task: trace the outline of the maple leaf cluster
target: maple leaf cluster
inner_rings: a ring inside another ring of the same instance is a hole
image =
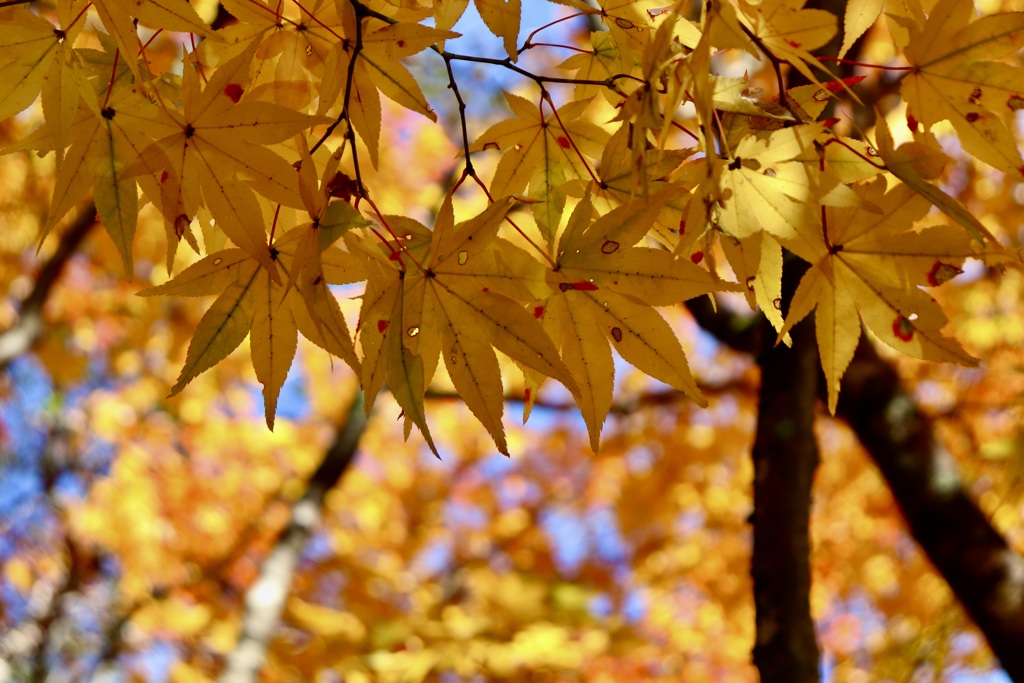
[[[577,401],[595,449],[613,397],[614,350],[628,363],[704,405],[678,336],[657,308],[718,292],[736,292],[768,317],[785,343],[790,328],[813,311],[831,410],[864,324],[883,342],[912,357],[971,365],[977,361],[943,330],[947,316],[926,290],[956,276],[969,256],[992,263],[1012,261],[981,222],[937,183],[949,162],[934,133],[950,126],[964,151],[1006,173],[1024,175],[1024,164],[1009,125],[1024,102],[1024,70],[1009,60],[1024,42],[1024,12],[975,17],[971,0],[889,3],[880,23],[882,3],[849,3],[842,54],[876,23],[890,33],[895,57],[890,65],[871,65],[900,75],[908,129],[897,147],[884,115],[871,135],[853,134],[831,113],[838,98],[855,107],[857,78],[838,79],[814,53],[837,33],[837,17],[794,0],[712,0],[691,15],[688,2],[659,8],[648,2],[563,0],[563,17],[520,40],[521,3],[474,0],[477,12],[508,53],[504,60],[448,51],[467,0],[392,3],[388,0],[223,0],[228,21],[210,27],[185,0],[57,0],[56,6],[0,8],[0,121],[41,101],[44,123],[4,151],[53,153],[57,179],[43,237],[89,194],[130,278],[140,209],[149,204],[163,217],[169,273],[182,240],[203,257],[142,295],[216,296],[192,338],[174,394],[248,338],[270,425],[301,335],[351,366],[363,382],[368,408],[385,384],[434,452],[423,396],[440,366],[504,453],[502,353],[524,376],[527,413],[546,379],[560,382]],[[429,225],[380,211],[365,169],[381,164],[382,96],[420,116],[438,119],[406,60],[420,54],[442,70],[461,117],[462,171]],[[453,62],[473,62],[521,76],[528,95],[505,93],[511,114],[471,139]],[[534,41],[540,32],[569,19],[598,24],[556,74],[530,72],[518,64],[521,53],[551,45]],[[768,97],[747,79],[715,75],[719,59],[743,52],[772,65],[780,88]],[[810,264],[784,314],[780,305],[785,251]],[[361,308],[353,332],[331,286],[362,283]],[[181,59],[165,64],[154,56],[153,41],[174,34]],[[472,216],[456,217],[456,194],[486,196],[486,207]],[[784,88],[784,68],[798,71],[809,85]],[[496,160],[485,181],[474,162]]]

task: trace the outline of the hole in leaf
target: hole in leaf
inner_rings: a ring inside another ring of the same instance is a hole
[[[419,326],[410,326],[407,331],[408,336],[415,337],[419,334],[420,330]]]
[[[962,269],[954,265],[942,262],[937,260],[933,265],[927,276],[928,282],[931,286],[938,286],[950,280],[963,272]]]
[[[218,266],[223,262],[223,258],[217,257],[219,258],[214,259],[213,264],[214,266]]]
[[[1007,101],[1007,105],[1012,111],[1017,111],[1024,108],[1024,97],[1017,95],[1012,95]]]
[[[460,251],[458,255],[458,261],[459,265],[464,265],[467,263],[469,254],[468,255],[468,251]]]

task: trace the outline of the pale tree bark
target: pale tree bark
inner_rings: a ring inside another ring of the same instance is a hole
[[[309,480],[305,493],[292,507],[289,521],[261,566],[259,576],[245,595],[241,632],[235,648],[228,656],[225,668],[219,679],[223,683],[255,683],[266,661],[269,646],[289,596],[293,577],[303,548],[321,522],[323,504],[327,493],[335,486],[354,459],[359,441],[367,423],[361,390],[355,398],[344,427],[337,435],[317,469]]]

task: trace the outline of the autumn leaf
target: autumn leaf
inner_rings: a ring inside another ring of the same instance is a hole
[[[651,376],[677,388],[701,406],[706,402],[692,377],[684,354],[673,331],[653,307],[673,304],[714,291],[737,290],[733,284],[717,281],[709,272],[666,251],[637,245],[671,194],[667,192],[656,198],[635,200],[593,221],[593,208],[588,196],[578,203],[559,241],[555,268],[547,274],[554,293],[535,307],[534,315],[545,319],[545,325],[560,342],[563,357],[579,386],[578,403],[587,425],[592,449],[597,450],[602,426],[611,402],[614,371],[608,342],[625,360]]]
[[[79,72],[74,68],[75,56],[74,43],[82,28],[82,22],[74,22],[71,3],[61,3],[58,8],[59,28],[22,7],[11,7],[0,10],[0,64],[5,74],[4,83],[0,88],[0,120],[4,120],[24,110],[41,94],[46,128],[50,134],[59,169],[67,146],[71,143],[70,130],[78,114],[79,92]]]
[[[505,50],[511,60],[516,61],[518,57],[518,50],[517,45],[522,9],[520,0],[474,0],[474,4],[481,18],[490,31],[496,36],[502,39]]]
[[[922,29],[907,45],[905,53],[911,69],[901,82],[901,91],[910,111],[928,131],[939,121],[950,120],[966,150],[988,164],[1005,171],[1024,175],[1024,164],[1014,138],[1003,121],[1012,117],[1024,104],[1024,73],[1017,67],[998,61],[1015,53],[1024,45],[1024,12],[996,14],[973,21],[974,5],[968,0],[939,0]]]
[[[69,136],[73,141],[57,174],[49,217],[40,235],[40,241],[92,189],[99,219],[119,250],[126,276],[133,276],[133,245],[139,210],[137,185],[128,168],[139,156],[148,141],[141,131],[145,118],[154,109],[143,99],[131,92],[120,91],[103,104],[90,90],[83,90],[83,100],[86,106],[69,131]],[[55,145],[59,141],[51,137]]]
[[[146,25],[176,31],[191,32],[204,37],[210,37],[214,34],[201,19],[194,8],[185,0],[95,0],[92,4],[108,32],[112,36],[136,80],[140,83],[146,81],[135,55],[139,54],[141,45],[133,18]]]
[[[167,283],[138,292],[140,296],[172,295],[181,296],[204,296],[220,294],[203,316],[189,345],[185,364],[170,395],[176,395],[193,379],[225,358],[249,335],[253,368],[263,388],[267,426],[273,429],[278,396],[295,356],[298,332],[359,371],[359,365],[346,324],[336,301],[328,290],[324,272],[330,273],[331,282],[340,283],[360,278],[364,270],[341,250],[331,249],[321,257],[328,266],[320,269],[321,280],[306,297],[281,285],[244,250],[235,248],[220,251],[196,262]],[[294,230],[280,240],[273,256],[287,272],[292,266],[295,248],[304,230]]]
[[[931,142],[911,141],[895,147],[886,120],[880,116],[876,129],[877,153],[885,164],[886,169],[925,198],[969,232],[979,242],[998,248],[998,242],[985,226],[958,201],[940,188],[927,181],[939,178],[946,165],[951,161],[938,147],[937,143],[926,135],[922,138]]]
[[[885,178],[879,178],[857,189],[871,205],[882,210],[880,214],[866,209],[841,210],[826,208],[823,212],[825,225],[803,224],[799,239],[786,242],[786,246],[812,266],[798,286],[782,331],[786,332],[814,309],[816,313],[816,331],[822,363],[828,385],[830,411],[836,410],[840,381],[853,356],[860,334],[860,323],[853,313],[858,311],[862,320],[879,338],[897,350],[914,357],[973,366],[978,362],[956,342],[940,333],[947,320],[937,303],[917,286],[941,284],[959,273],[964,258],[975,253],[967,235],[954,225],[938,225],[916,232],[909,228],[928,213],[928,202],[907,185],[898,185],[887,192]]]
[[[469,151],[492,149],[505,150],[490,185],[492,196],[520,195],[529,189],[527,196],[540,201],[531,207],[538,224],[550,245],[564,209],[565,196],[560,187],[570,180],[590,177],[587,162],[579,153],[597,158],[609,135],[599,127],[580,118],[590,101],[574,101],[559,107],[556,114],[544,112],[546,105],[538,105],[506,91],[505,98],[516,117],[493,124],[477,138]]]
[[[290,206],[301,206],[295,170],[268,146],[286,139],[323,120],[301,114],[275,104],[240,99],[248,80],[247,70],[253,54],[251,49],[219,68],[203,89],[194,69],[186,69],[182,78],[183,110],[179,112],[163,108],[158,111],[158,116],[146,124],[145,130],[155,141],[144,150],[136,172],[144,170],[150,174],[149,180],[141,184],[149,199],[162,208],[167,225],[180,237],[183,229],[197,214],[201,194],[214,217],[236,245],[246,250],[276,278],[276,267],[271,259],[263,220],[251,188],[272,199]],[[248,180],[243,184],[222,172],[228,169]]]
[[[814,83],[818,80],[809,67],[813,66],[822,71],[827,71],[811,53],[829,41],[836,32],[838,18],[826,10],[803,8],[804,2],[789,0],[768,0],[759,4],[739,0],[735,6],[730,3],[717,3],[715,7],[721,20],[716,23],[716,44],[741,47],[760,58],[759,50],[747,36],[747,30],[761,42],[775,57],[786,61]]]
[[[729,160],[707,159],[697,163],[711,165],[709,176],[718,181],[712,190],[717,198],[712,201],[701,197],[707,207],[711,224],[736,238],[743,239],[762,229],[779,238],[791,237],[796,226],[805,221],[807,209],[817,203],[844,206],[856,205],[859,200],[850,190],[817,164],[808,164],[803,161],[814,147],[815,139],[822,130],[822,124],[807,124],[774,131],[767,135],[745,137],[732,152]]]

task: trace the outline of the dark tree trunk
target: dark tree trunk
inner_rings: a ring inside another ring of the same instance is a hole
[[[1024,683],[1024,559],[1010,548],[970,497],[951,457],[934,436],[932,423],[921,413],[901,386],[895,370],[879,357],[869,342],[862,339],[843,383],[836,415],[850,424],[884,476],[912,534],[986,638],[992,650],[1012,680]]]
[[[775,332],[768,326],[762,332],[763,347],[758,359],[762,371],[757,430],[752,454],[754,469],[753,497],[754,501],[752,573],[756,614],[756,639],[752,657],[763,683],[816,683],[819,679],[819,652],[810,611],[810,547],[809,526],[812,482],[818,461],[818,451],[813,428],[817,395],[818,368],[813,324],[801,323],[792,330],[793,347],[774,346]]]

